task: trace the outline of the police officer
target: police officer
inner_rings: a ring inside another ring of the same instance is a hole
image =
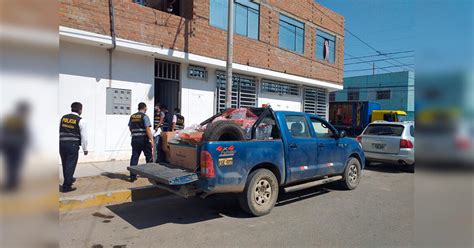
[[[138,162],[141,152],[143,152],[145,156],[147,164],[153,161],[153,157],[152,152],[154,144],[153,137],[151,130],[151,123],[149,117],[145,114],[147,110],[147,107],[145,103],[141,102],[138,106],[138,112],[130,116],[129,127],[131,133],[132,139],[131,143],[132,149],[132,154],[130,162],[130,166],[134,166],[138,164]],[[130,181],[132,182],[136,180],[136,175],[130,172]]]
[[[184,129],[184,125],[185,121],[184,117],[180,114],[180,109],[175,107],[174,112],[172,128],[173,131],[177,130],[181,130]]]
[[[75,180],[73,177],[78,159],[79,146],[82,146],[84,155],[88,155],[87,142],[87,134],[85,122],[80,116],[82,113],[82,104],[78,102],[71,103],[71,113],[63,116],[61,119],[59,131],[60,133],[60,153],[62,165],[64,181],[61,187],[61,191],[65,193],[76,190],[76,188],[72,186]]]
[[[164,118],[163,122],[162,129],[163,132],[167,132],[172,131],[173,126],[173,115],[169,112],[167,106],[162,104],[161,109],[164,114]]]
[[[163,123],[164,119],[164,114],[161,110],[160,104],[158,102],[155,106],[154,117],[154,128],[155,132],[157,132],[161,131],[161,127]]]
[[[20,102],[16,107],[14,113],[7,115],[1,123],[0,132],[0,152],[5,158],[5,166],[4,181],[3,190],[8,191],[13,191],[17,190],[20,184],[20,176],[23,165],[24,157],[29,144],[29,140],[28,122],[30,110],[30,105],[25,102]]]

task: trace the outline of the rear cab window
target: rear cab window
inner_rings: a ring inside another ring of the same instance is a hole
[[[364,135],[370,135],[389,136],[401,136],[404,130],[404,126],[402,125],[379,124],[378,124],[370,124],[367,128],[364,133]]]
[[[311,136],[306,118],[306,116],[302,115],[287,115],[289,116],[285,116],[285,122],[288,130],[292,137],[299,138],[311,138]]]

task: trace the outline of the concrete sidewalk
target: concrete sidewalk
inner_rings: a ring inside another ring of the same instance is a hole
[[[166,192],[155,187],[145,178],[138,177],[138,180],[134,182],[129,182],[129,173],[127,169],[129,165],[129,160],[123,161],[114,161],[90,163],[81,163],[77,165],[74,177],[77,179],[74,185],[78,190],[66,193],[60,193],[59,198],[59,208],[62,212],[76,209],[92,207],[147,199],[164,195]],[[60,178],[59,182],[62,183],[63,179],[61,165],[60,167]],[[145,159],[139,161],[139,164],[145,163]]]
[[[129,174],[127,168],[130,162],[129,160],[121,160],[115,161],[116,160],[112,161],[101,162],[87,163],[78,163],[74,175],[75,178],[88,177],[98,176],[110,173]],[[62,182],[63,176],[62,171],[62,167],[63,166],[59,165],[59,174]],[[145,158],[139,160],[139,164],[145,163]]]

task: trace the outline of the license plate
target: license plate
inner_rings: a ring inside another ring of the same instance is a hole
[[[373,144],[373,147],[377,149],[385,149],[386,145],[384,144]]]

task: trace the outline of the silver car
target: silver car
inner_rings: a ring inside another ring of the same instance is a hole
[[[381,162],[397,164],[404,167],[415,165],[415,140],[414,138],[415,126],[414,122],[390,122],[380,121],[378,122],[374,122],[368,125],[362,133],[361,135],[356,138],[361,145],[365,153],[366,161],[366,165],[369,166],[371,162]]]

